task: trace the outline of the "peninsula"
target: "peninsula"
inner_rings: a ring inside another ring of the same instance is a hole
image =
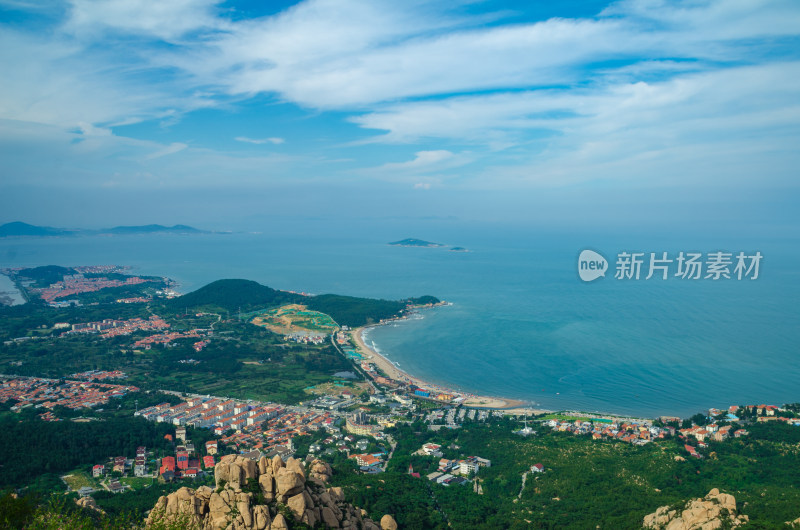
[[[89,235],[127,235],[164,233],[171,234],[208,234],[213,232],[202,230],[186,225],[179,224],[172,226],[153,224],[137,226],[118,226],[110,228],[96,229],[85,229],[79,228],[71,229],[32,225],[27,223],[16,221],[0,225],[0,238],[7,237],[63,237]]]

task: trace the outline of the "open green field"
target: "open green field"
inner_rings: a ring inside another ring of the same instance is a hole
[[[83,471],[79,470],[74,471],[66,474],[61,477],[62,479],[72,491],[77,491],[83,487],[89,487],[97,489],[100,487],[98,482]]]
[[[264,327],[278,334],[289,334],[307,331],[325,334],[329,334],[339,328],[330,316],[320,312],[308,310],[304,305],[290,304],[261,313],[252,320],[253,324]]]
[[[153,478],[147,477],[124,477],[119,479],[121,483],[131,487],[130,488],[135,491],[151,486],[155,482]]]

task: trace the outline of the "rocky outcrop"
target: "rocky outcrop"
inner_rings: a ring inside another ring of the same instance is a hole
[[[95,500],[92,497],[88,496],[86,497],[82,497],[75,500],[76,504],[82,508],[92,509],[100,513],[106,513],[98,507]]]
[[[396,522],[392,516],[387,514],[383,516],[380,522],[381,530],[397,530],[398,526]]]
[[[148,518],[148,526],[165,519],[178,521],[185,526],[192,526],[204,530],[289,530],[299,523],[304,523],[310,527],[320,524],[326,527],[347,530],[394,530],[399,527],[390,515],[383,516],[379,524],[367,518],[366,513],[345,502],[342,488],[326,486],[332,474],[330,466],[321,460],[312,460],[306,468],[302,461],[291,458],[285,463],[277,456],[271,460],[263,457],[257,462],[238,455],[226,455],[215,467],[215,489],[205,486],[193,490],[185,487],[167,496],[160,497]]]
[[[735,497],[729,494],[721,493],[715,487],[703,498],[694,499],[688,502],[682,510],[673,509],[669,506],[662,506],[653,513],[645,516],[643,527],[648,529],[671,530],[714,530],[724,526],[734,528],[746,524],[749,520],[748,515],[737,515],[736,502]]]

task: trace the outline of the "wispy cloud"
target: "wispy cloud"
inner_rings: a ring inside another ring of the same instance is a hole
[[[67,5],[48,8],[57,22],[44,32],[36,25],[0,23],[0,63],[9,74],[0,85],[0,117],[10,129],[29,130],[31,124],[60,128],[71,141],[81,140],[69,152],[103,150],[123,164],[131,159],[163,165],[177,161],[191,165],[190,153],[209,161],[213,154],[197,150],[191,137],[143,141],[116,137],[118,125],[166,119],[167,128],[195,110],[209,108],[236,114],[244,101],[290,104],[299,113],[323,115],[334,124],[299,148],[331,150],[332,158],[356,158],[354,166],[327,174],[382,178],[421,188],[458,176],[464,182],[553,185],[601,178],[665,178],[662,167],[698,168],[699,150],[721,162],[740,161],[739,168],[769,162],[786,179],[786,169],[797,160],[800,63],[800,2],[781,0],[628,0],[612,3],[596,15],[523,21],[504,19],[504,12],[475,14],[475,5],[420,1],[306,0],[271,16],[236,18],[221,0],[179,0],[157,4],[140,0],[72,0]],[[280,145],[284,139],[237,136],[234,140],[255,145]],[[220,159],[248,166],[247,158],[217,151]],[[719,178],[686,170],[687,178]],[[26,10],[26,2],[5,3]],[[270,171],[261,178],[277,178]]]
[[[268,144],[279,145],[284,143],[286,141],[282,138],[278,137],[273,137],[258,139],[256,139],[245,137],[240,136],[235,138],[236,141],[245,143],[249,143],[259,145]]]
[[[188,147],[186,143],[175,142],[157,151],[146,156],[146,159],[151,160],[162,157],[174,154],[182,151]]]

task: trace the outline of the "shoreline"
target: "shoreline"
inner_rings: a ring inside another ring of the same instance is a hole
[[[389,359],[367,345],[363,338],[364,331],[398,320],[393,319],[382,323],[363,326],[351,330],[347,333],[355,344],[356,351],[362,355],[362,359],[373,363],[388,378],[403,383],[408,383],[440,393],[451,394],[465,398],[460,404],[474,408],[513,410],[525,410],[530,412],[545,413],[554,412],[547,410],[531,408],[529,402],[514,399],[491,396],[485,396],[459,391],[443,385],[435,384],[410,374],[398,367]]]

